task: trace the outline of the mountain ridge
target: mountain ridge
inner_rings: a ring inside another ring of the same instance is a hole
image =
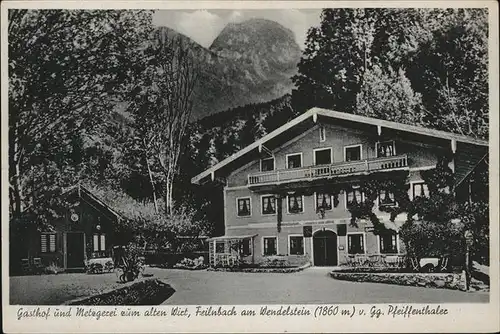
[[[214,40],[209,48],[205,48],[187,36],[171,28],[165,27],[156,27],[159,32],[168,38],[181,37],[194,52],[200,71],[198,80],[193,97],[193,108],[192,119],[194,120],[226,110],[250,104],[271,101],[291,92],[293,85],[291,78],[297,71],[297,66],[302,52],[296,42],[292,31],[274,21],[264,19],[254,18],[238,23],[229,23]]]

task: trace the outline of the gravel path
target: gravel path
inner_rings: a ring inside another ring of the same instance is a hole
[[[40,305],[59,305],[66,301],[81,297],[97,294],[122,286],[123,284],[119,283],[115,273],[109,273],[90,275],[83,273],[63,273],[56,275],[15,276],[10,278],[10,304]]]
[[[482,292],[471,293],[444,289],[437,289],[403,286],[375,283],[364,283],[335,280],[328,276],[330,268],[311,267],[301,272],[288,274],[254,273],[208,272],[171,270],[159,272],[155,272],[155,277],[164,278],[177,292],[163,304],[191,305],[196,304],[235,304],[286,304],[357,303],[450,303],[473,302],[489,302],[489,294]]]
[[[164,304],[190,305],[197,304],[266,304],[351,303],[439,303],[488,302],[490,294],[482,292],[470,293],[452,290],[411,287],[374,283],[361,283],[335,280],[328,276],[329,268],[309,268],[301,272],[288,274],[258,273],[238,273],[147,268],[146,272],[170,284],[176,291]],[[10,304],[35,304],[56,305],[75,298],[92,295],[121,286],[114,273],[96,275],[78,274],[69,274],[10,277]]]

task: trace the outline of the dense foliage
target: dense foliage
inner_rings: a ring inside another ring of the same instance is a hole
[[[53,216],[50,210],[53,200],[65,186],[72,185],[84,174],[91,175],[94,168],[102,172],[109,158],[90,138],[102,131],[102,122],[107,119],[116,99],[126,92],[135,59],[135,51],[150,27],[151,11],[110,11],[100,10],[82,11],[60,10],[9,10],[9,155],[10,211],[13,217],[20,218],[28,208],[43,220],[48,221]],[[87,165],[80,165],[86,154],[91,155]],[[94,145],[95,153],[85,149]]]
[[[313,27],[309,30],[305,50],[298,67],[299,73],[293,78],[297,88],[293,93],[293,105],[301,111],[314,106],[323,107],[411,124],[416,124],[487,139],[488,129],[488,104],[487,11],[483,9],[335,9],[323,9],[320,27]]]
[[[402,239],[405,243],[409,254],[417,257],[430,256],[444,256],[463,257],[465,253],[465,242],[464,233],[468,230],[474,234],[474,242],[471,249],[473,258],[481,263],[489,264],[489,214],[487,165],[479,165],[477,169],[470,177],[477,180],[468,179],[467,181],[476,183],[474,198],[463,202],[457,202],[455,195],[449,191],[453,175],[446,165],[438,165],[435,170],[421,172],[423,178],[429,186],[429,197],[418,197],[409,203],[407,210],[408,219],[402,227],[400,233]]]

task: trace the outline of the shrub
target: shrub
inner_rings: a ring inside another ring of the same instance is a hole
[[[287,257],[275,256],[271,256],[266,258],[265,262],[261,264],[261,267],[268,267],[279,268],[286,267],[288,266],[288,262],[286,258]]]
[[[61,272],[64,272],[64,268],[62,268],[56,264],[55,263],[51,263],[50,265],[44,268],[44,272],[48,274],[57,274]]]
[[[195,259],[193,259],[185,258],[178,263],[174,265],[174,268],[185,269],[203,269],[207,267],[204,262],[204,258],[205,257],[201,256]]]
[[[121,282],[126,282],[135,280],[143,272],[144,268],[144,257],[143,257],[140,249],[134,244],[130,243],[127,248],[124,256],[121,263],[116,266],[119,268],[119,278]]]

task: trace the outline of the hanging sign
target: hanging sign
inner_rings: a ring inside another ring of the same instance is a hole
[[[472,232],[470,230],[466,230],[468,231],[465,231],[464,235],[466,242],[467,246],[472,246],[474,241],[474,237]]]
[[[338,236],[346,236],[347,232],[347,224],[338,224],[337,227],[337,232]]]

